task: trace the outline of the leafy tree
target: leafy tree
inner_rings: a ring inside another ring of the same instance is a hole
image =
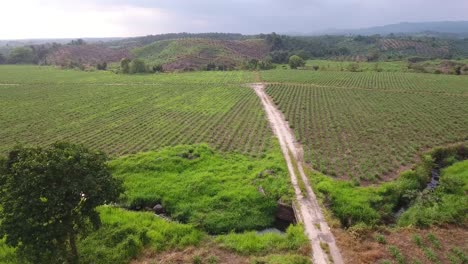
[[[283,64],[288,63],[288,58],[289,60],[290,55],[288,51],[274,51],[270,53],[271,59],[272,57],[272,62],[275,63]]]
[[[24,64],[33,63],[34,61],[34,55],[33,50],[29,47],[18,47],[14,49],[10,52],[9,60],[8,58],[9,63],[16,64]]]
[[[131,61],[130,66],[130,73],[143,73],[147,72],[147,70],[146,65],[144,61],[140,59],[135,59]]]
[[[18,147],[9,152],[8,158],[0,162],[0,220],[0,237],[6,237],[6,244],[17,248],[20,257],[33,263],[78,263],[78,253],[76,245],[77,235],[84,235],[92,228],[98,228],[100,224],[100,217],[95,208],[100,205],[115,201],[123,190],[121,182],[113,178],[106,164],[107,158],[105,154],[88,150],[82,146],[65,143],[56,143],[47,148],[28,148]]]
[[[129,72],[130,74],[130,64],[131,60],[127,58],[123,58],[120,62],[120,66],[122,73],[128,74]]]
[[[305,66],[305,61],[300,57],[296,55],[294,55],[289,58],[289,65],[291,68],[292,69],[298,69],[296,68],[301,67]]]
[[[6,58],[1,52],[0,54],[0,64],[5,64],[6,62]]]
[[[97,70],[106,70],[107,68],[107,63],[105,62],[101,63],[98,63],[96,66]]]

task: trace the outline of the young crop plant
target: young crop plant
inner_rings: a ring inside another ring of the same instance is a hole
[[[57,140],[66,140],[102,150],[112,155],[117,156],[182,144],[206,143],[223,152],[237,152],[259,157],[269,149],[272,135],[259,100],[253,91],[241,84],[251,81],[251,73],[241,72],[208,72],[148,75],[118,75],[105,72],[92,72],[66,71],[45,67],[18,66],[20,67],[1,66],[0,77],[1,81],[16,84],[13,89],[2,89],[0,96],[0,104],[6,108],[0,114],[1,137],[0,152],[4,152],[18,143],[46,145]],[[28,79],[21,78],[27,73]]]
[[[415,162],[419,153],[426,149],[446,144],[465,141],[468,121],[459,117],[468,115],[468,107],[466,100],[468,89],[466,77],[389,73],[349,73],[327,72],[295,71],[274,71],[262,72],[262,77],[267,81],[271,81],[266,90],[283,113],[304,149],[304,159],[316,169],[329,176],[369,183],[379,182],[394,178],[400,170]]]

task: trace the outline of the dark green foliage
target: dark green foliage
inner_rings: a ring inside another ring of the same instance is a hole
[[[299,67],[304,67],[305,65],[305,61],[300,57],[296,55],[294,55],[289,58],[289,62],[288,62],[291,69],[297,69]]]
[[[152,66],[152,70],[154,73],[163,72],[164,70],[162,65],[159,64],[157,65]]]
[[[101,62],[103,63],[99,63],[96,65],[96,69],[99,70],[106,70],[107,68],[107,63],[105,62]]]
[[[6,57],[1,53],[0,54],[0,65],[3,64],[5,64],[7,61]]]
[[[133,74],[138,73],[146,73],[147,71],[146,65],[144,61],[140,59],[133,59],[130,64],[129,73]]]
[[[99,215],[95,209],[98,205],[115,201],[122,191],[121,182],[113,178],[105,164],[107,159],[103,153],[93,152],[81,146],[64,143],[57,143],[47,148],[28,148],[18,147],[9,152],[8,158],[1,164],[0,175],[0,204],[2,208],[0,212],[0,237],[6,237],[6,242],[9,246],[18,247],[18,253],[25,259],[35,263],[73,263],[77,261],[76,240],[78,234],[86,234],[90,227],[97,228],[101,225]]]
[[[120,61],[120,66],[121,72],[126,74],[130,73],[130,66],[131,60],[127,58],[125,58]]]
[[[8,60],[8,63],[13,64],[29,64],[34,63],[34,54],[32,48],[28,47],[17,47],[10,52]]]
[[[116,177],[124,180],[127,191],[122,199],[125,205],[133,209],[151,208],[158,203],[162,203],[167,212],[175,219],[184,223],[190,223],[211,233],[221,233],[265,228],[272,225],[276,208],[276,203],[280,198],[287,201],[291,195],[287,174],[281,156],[275,153],[268,153],[265,158],[250,158],[244,155],[228,154],[222,156],[205,145],[169,147],[157,152],[143,153],[122,158],[111,162],[111,166]]]

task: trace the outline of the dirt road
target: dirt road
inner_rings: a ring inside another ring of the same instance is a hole
[[[294,134],[282,114],[276,107],[271,99],[264,90],[266,86],[262,83],[250,84],[260,99],[266,112],[274,133],[278,137],[281,148],[286,161],[297,201],[297,206],[301,215],[299,220],[303,223],[306,233],[309,238],[312,249],[312,259],[314,264],[325,264],[329,263],[342,264],[343,260],[329,227],[325,220],[320,207],[303,168],[303,151],[301,146],[295,139]],[[305,186],[302,191],[298,183],[301,180]]]

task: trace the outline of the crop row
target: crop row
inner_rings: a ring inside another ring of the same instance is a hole
[[[249,88],[236,85],[210,85],[182,84],[146,85],[121,85],[117,86],[64,84],[27,84],[3,89],[0,95],[0,102],[5,108],[0,114],[1,137],[0,151],[4,152],[17,143],[45,145],[59,140],[65,140],[84,144],[90,147],[100,149],[112,154],[119,155],[160,148],[164,146],[199,143],[207,143],[223,151],[232,151],[258,155],[262,154],[269,146],[271,138],[271,132],[258,99]]]
[[[425,93],[435,93],[468,94],[468,78],[464,76],[435,75],[411,73],[385,72],[336,72],[297,70],[273,70],[262,72],[262,78],[266,81],[270,82],[293,83],[306,83],[321,86],[325,86],[349,88],[357,88],[381,90],[381,89],[390,90],[397,90],[406,93],[418,92]]]
[[[270,84],[266,91],[284,113],[300,142],[304,145],[305,159],[317,169],[329,175],[372,181],[394,175],[399,169],[412,163],[419,152],[427,148],[468,139],[468,103],[467,96],[455,96],[447,94],[421,93],[407,93],[399,91],[379,90],[348,89],[295,84]]]

